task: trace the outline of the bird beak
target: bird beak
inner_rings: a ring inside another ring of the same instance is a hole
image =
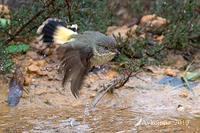
[[[74,24],[70,26],[67,26],[67,28],[75,32],[79,31],[78,30],[78,25],[76,24]]]

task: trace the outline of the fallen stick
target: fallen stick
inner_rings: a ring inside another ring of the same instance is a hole
[[[138,71],[133,74],[133,71],[131,71],[128,75],[117,80],[111,81],[112,82],[108,85],[107,86],[107,87],[104,86],[99,90],[97,95],[94,99],[93,104],[92,102],[92,107],[95,107],[97,104],[109,90],[113,89],[117,89],[123,86],[128,82],[129,78],[134,76],[143,71],[141,70],[139,71]]]

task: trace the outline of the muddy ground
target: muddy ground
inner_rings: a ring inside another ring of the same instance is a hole
[[[50,50],[46,52],[50,55],[45,57],[37,53],[37,50],[29,50],[26,54],[17,56],[14,60],[21,65],[25,79],[25,89],[29,90],[29,93],[24,93],[17,107],[8,107],[7,98],[9,90],[8,84],[12,75],[4,77],[1,77],[0,84],[1,87],[0,92],[1,95],[0,100],[0,131],[5,132],[22,132],[26,133],[31,132],[100,132],[153,132],[151,133],[160,132],[200,132],[200,85],[199,81],[190,83],[195,95],[192,94],[188,89],[183,86],[183,83],[180,78],[184,72],[177,69],[182,67],[188,63],[179,55],[169,55],[166,59],[167,64],[174,64],[170,66],[147,66],[148,71],[142,72],[133,77],[122,87],[120,89],[114,90],[113,94],[107,93],[97,104],[95,108],[91,106],[97,93],[101,86],[109,83],[113,80],[122,76],[112,69],[114,63],[108,64],[94,75],[91,71],[84,82],[83,89],[81,90],[79,99],[74,98],[69,88],[70,84],[66,85],[65,90],[61,85],[62,74],[59,74],[57,70],[58,64],[54,55]],[[196,65],[195,70],[199,70],[198,59],[200,56],[196,55]],[[176,60],[173,61],[171,57]]]

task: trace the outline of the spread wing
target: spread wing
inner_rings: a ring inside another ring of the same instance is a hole
[[[64,75],[63,81],[62,83],[63,87],[68,79],[69,80],[71,77],[71,88],[72,94],[76,97],[74,98],[78,98],[79,94],[79,91],[83,82],[84,78],[88,73],[88,72],[90,69],[90,59],[92,56],[92,48],[89,47],[81,44],[75,44],[80,47],[75,47],[69,43],[70,44],[64,45],[59,47],[57,51],[59,57],[62,63],[61,64],[61,68],[63,69]]]

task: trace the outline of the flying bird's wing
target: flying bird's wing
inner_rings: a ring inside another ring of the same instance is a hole
[[[87,47],[81,47],[83,46],[82,44],[78,44],[79,47],[75,47],[75,45],[71,45],[70,43],[66,43],[68,44],[59,47],[57,51],[58,52],[58,56],[60,59],[62,63],[61,62],[61,67],[64,72],[64,76],[62,84],[63,84],[63,87],[68,79],[71,78],[71,90],[73,95],[74,95],[77,99],[79,95],[79,91],[81,88],[82,83],[90,68],[90,58],[91,58],[93,54],[92,52],[92,48],[85,46]]]

